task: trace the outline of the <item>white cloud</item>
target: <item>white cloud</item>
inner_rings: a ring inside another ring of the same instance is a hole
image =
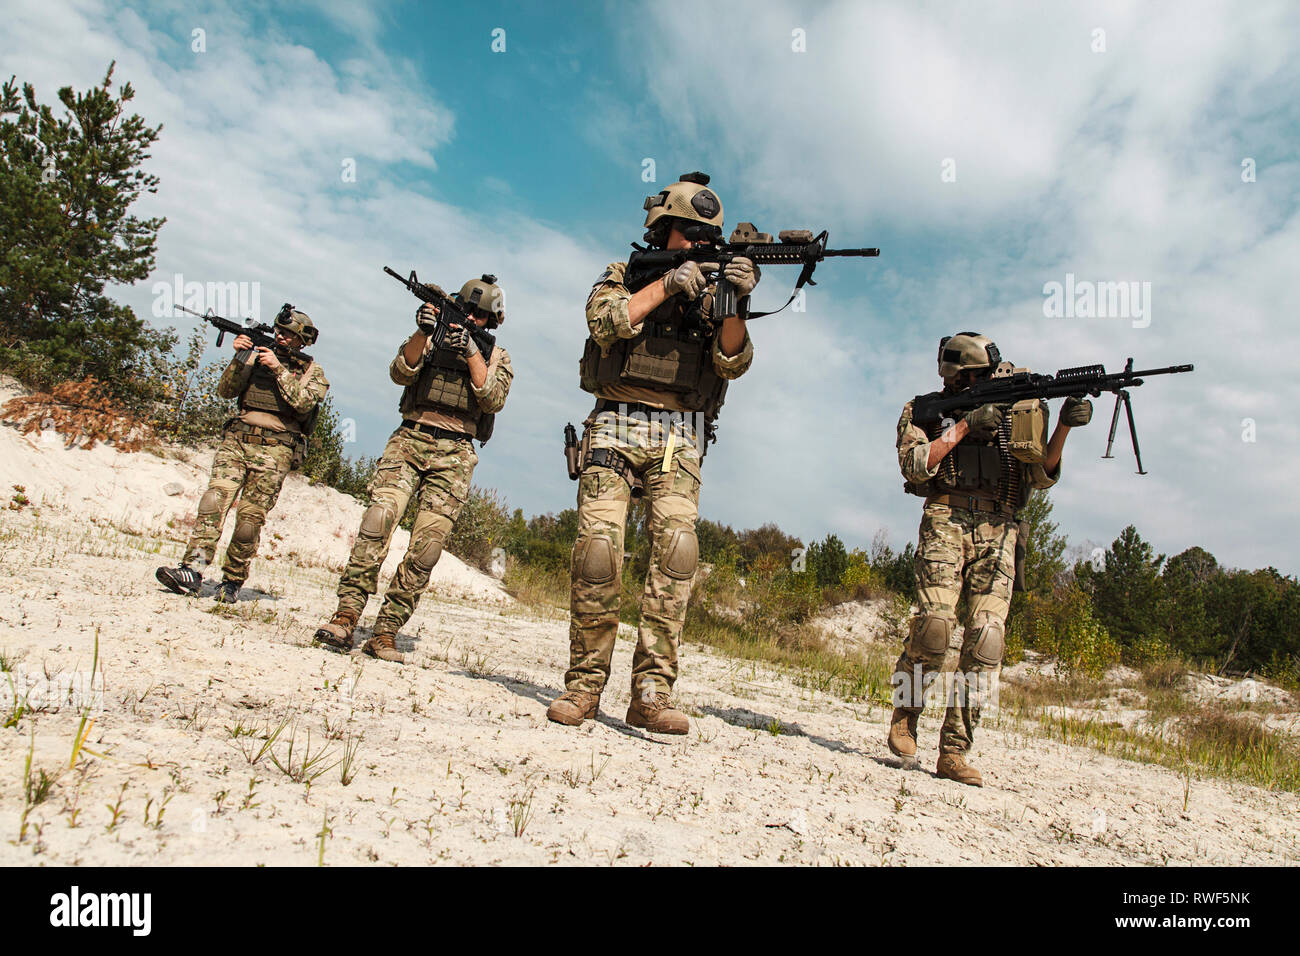
[[[836,278],[817,291],[836,348],[858,367],[852,373],[813,357],[826,341],[823,331],[791,341],[801,322],[781,316],[782,330],[755,323],[756,366],[732,391],[711,478],[729,486],[745,476],[746,496],[705,497],[716,516],[744,525],[770,519],[806,536],[835,532],[863,543],[863,521],[887,523],[898,546],[911,535],[918,503],[900,494],[892,427],[902,401],[934,386],[933,351],[939,335],[971,327],[993,334],[1009,357],[1042,371],[1098,361],[1117,369],[1130,354],[1143,366],[1195,362],[1195,374],[1153,380],[1133,395],[1148,477],[1133,476],[1126,434],[1117,439],[1117,461],[1100,461],[1112,399],[1097,401],[1093,426],[1070,437],[1056,515],[1071,535],[1108,541],[1129,521],[1168,552],[1203,543],[1228,563],[1300,568],[1293,530],[1297,509],[1282,485],[1298,463],[1289,411],[1300,403],[1294,362],[1282,358],[1300,299],[1292,277],[1300,254],[1294,92],[1300,79],[1300,9],[1284,4],[1078,5],[950,5],[878,4],[723,6],[713,12],[729,25],[728,58],[711,54],[712,35],[671,5],[654,7],[624,31],[626,47],[649,51],[641,65],[649,94],[681,140],[715,144],[708,161],[728,211],[743,207],[760,223],[798,218],[884,247],[883,257],[864,272],[827,265]],[[1044,319],[1041,286],[1068,273],[1095,281],[1151,281],[1154,315],[1149,329],[1119,319]],[[1252,445],[1240,441],[1240,419],[1253,412],[1267,438]],[[842,306],[846,293],[866,297],[888,321]],[[790,30],[805,29],[808,53],[790,51]],[[1241,182],[1244,157],[1258,161],[1257,182]],[[957,182],[941,182],[940,162],[955,158]],[[1095,27],[1106,30],[1106,53],[1090,49]],[[835,476],[855,471],[859,487],[844,487]]]

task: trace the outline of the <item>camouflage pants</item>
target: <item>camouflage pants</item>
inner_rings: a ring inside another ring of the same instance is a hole
[[[349,561],[338,585],[339,610],[352,609],[360,616],[370,596],[377,591],[379,571],[387,555],[393,531],[402,518],[413,495],[417,496],[417,511],[406,553],[389,584],[373,631],[395,635],[415,611],[452,526],[468,496],[471,477],[478,458],[470,441],[435,438],[403,426],[392,434],[367,488],[369,499]]]
[[[224,558],[223,579],[241,583],[247,579],[251,559],[255,556],[262,526],[269,511],[274,507],[290,467],[292,448],[286,445],[248,443],[241,435],[231,432],[226,435],[215,453],[209,485],[200,500],[194,528],[186,548],[184,559],[186,563],[202,562],[203,567],[212,563],[227,513],[237,495],[236,524]]]
[[[640,625],[632,665],[632,692],[647,697],[670,691],[678,676],[678,647],[699,554],[696,536],[701,459],[692,428],[678,426],[668,455],[669,426],[609,410],[590,417],[585,424],[584,448],[611,448],[626,458],[642,481],[647,502],[652,550],[642,593]],[[581,475],[578,493],[578,531],[571,561],[570,667],[565,676],[566,689],[600,694],[609,678],[619,619],[625,527],[631,496],[631,484],[610,467],[591,465]]]
[[[910,633],[895,669],[896,703],[919,715],[925,704],[919,690],[934,677],[941,677],[948,643],[924,636],[928,623],[939,618],[947,628],[955,628],[957,603],[964,594],[968,608],[955,688],[961,699],[948,700],[940,737],[940,753],[968,751],[980,718],[978,686],[968,681],[964,686],[961,677],[975,675],[983,680],[994,678],[1002,656],[1004,624],[1011,604],[1017,525],[1011,518],[935,504],[927,504],[921,522],[915,564],[919,613],[912,619]],[[898,689],[905,690],[901,701]]]

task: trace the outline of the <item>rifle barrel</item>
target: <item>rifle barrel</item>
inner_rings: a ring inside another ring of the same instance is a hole
[[[880,248],[857,248],[855,249],[825,250],[823,254],[827,257],[878,257],[880,254]]]
[[[1194,365],[1190,364],[1171,366],[1160,368],[1135,371],[1130,374],[1136,377],[1165,374],[1170,374],[1190,372],[1194,371]]]

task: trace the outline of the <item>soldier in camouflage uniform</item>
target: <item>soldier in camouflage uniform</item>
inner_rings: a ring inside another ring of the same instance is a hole
[[[596,283],[585,305],[589,336],[580,365],[581,388],[596,395],[597,404],[584,423],[578,496],[578,533],[571,559],[570,667],[565,677],[566,691],[547,709],[550,720],[573,726],[597,714],[599,698],[608,679],[618,626],[625,525],[631,497],[643,492],[647,496],[652,550],[641,602],[641,618],[632,667],[632,701],[625,719],[630,725],[661,733],[684,734],[689,729],[686,716],[668,704],[678,673],[678,644],[698,559],[696,532],[701,461],[707,434],[723,402],[727,384],[750,368],[753,350],[745,323],[749,295],[760,276],[748,259],[737,259],[723,271],[740,296],[738,315],[712,316],[713,288],[695,263],[687,263],[634,291],[624,284],[626,262],[611,263]],[[646,201],[646,242],[654,248],[681,249],[704,237],[721,238],[722,207],[703,174],[693,172]]]
[[[1004,632],[1016,570],[1017,538],[1028,530],[1014,518],[1034,488],[1047,489],[1058,481],[1063,447],[1070,428],[1088,424],[1092,409],[1090,401],[1066,398],[1056,430],[1047,441],[1048,408],[1046,402],[1020,402],[1008,409],[986,403],[954,421],[946,420],[922,427],[912,421],[912,402],[905,405],[897,427],[897,451],[906,491],[925,498],[915,562],[919,606],[894,673],[894,708],[887,740],[891,752],[906,759],[916,758],[916,723],[925,703],[925,689],[941,670],[956,623],[959,598],[967,600],[963,642],[940,734],[938,776],[981,787],[981,774],[964,760],[980,717],[980,695],[996,677],[1004,649]],[[957,393],[984,378],[1014,371],[1001,358],[996,345],[984,335],[966,332],[940,340],[939,369],[946,393]]]
[[[222,398],[238,398],[238,414],[226,423],[223,439],[214,456],[209,486],[200,500],[194,528],[179,567],[156,569],[156,579],[177,593],[198,594],[202,583],[202,572],[189,566],[194,562],[204,567],[213,561],[227,512],[238,496],[235,527],[225,555],[223,579],[214,596],[219,602],[234,603],[255,555],[262,525],[277,499],[287,473],[300,466],[306,444],[329,386],[321,367],[299,350],[316,342],[318,332],[307,315],[286,304],[275,320],[275,348],[255,347],[247,335],[238,335],[233,344],[236,355],[219,380],[217,391]]]
[[[400,348],[390,367],[391,380],[404,388],[399,408],[404,420],[390,438],[368,486],[369,499],[349,561],[337,587],[338,607],[332,620],[316,631],[315,641],[343,653],[352,649],[352,634],[370,596],[376,592],[379,572],[388,552],[391,535],[415,495],[417,511],[406,554],[390,581],[370,639],[362,646],[365,654],[401,664],[405,656],[397,650],[395,636],[415,611],[452,526],[468,496],[472,473],[478,459],[471,440],[486,442],[492,433],[495,415],[503,408],[513,376],[509,353],[489,336],[478,336],[491,350],[484,352],[466,327],[456,326],[437,349],[432,338],[438,318],[438,307],[426,302],[417,312],[418,329]],[[496,328],[504,321],[503,295],[493,276],[486,275],[463,286],[455,300],[479,329]]]

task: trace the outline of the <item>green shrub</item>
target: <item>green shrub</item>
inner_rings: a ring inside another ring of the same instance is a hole
[[[1107,631],[1096,619],[1088,596],[1076,587],[1072,586],[1047,598],[1029,594],[1022,613],[1011,624],[1011,639],[1022,647],[1028,646],[1055,659],[1058,666],[1058,676],[1065,679],[1081,676],[1097,679],[1120,660],[1120,650]]]
[[[471,486],[468,497],[446,541],[446,548],[462,560],[483,570],[489,569],[493,551],[499,547],[505,547],[512,522],[510,512],[496,490]]]

